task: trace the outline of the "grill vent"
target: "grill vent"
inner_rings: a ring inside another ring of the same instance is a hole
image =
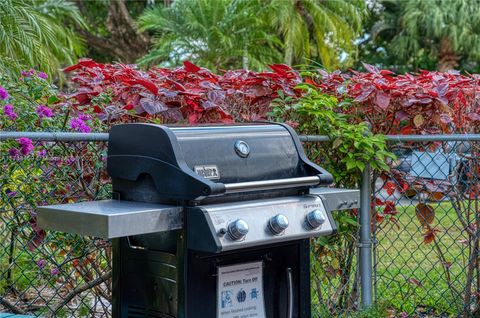
[[[158,311],[146,308],[134,306],[129,306],[128,309],[128,318],[175,318],[175,317]]]

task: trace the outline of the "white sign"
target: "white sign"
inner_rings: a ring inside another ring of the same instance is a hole
[[[265,309],[263,293],[263,265],[262,261],[250,263],[220,267],[218,269],[217,304],[217,318],[265,318]]]

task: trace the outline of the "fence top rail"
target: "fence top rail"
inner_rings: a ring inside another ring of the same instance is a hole
[[[437,134],[435,135],[386,135],[385,137],[387,141],[402,142],[437,142],[460,141],[480,141],[480,134]],[[324,142],[329,140],[329,136],[309,135],[300,136],[301,141],[308,142]]]
[[[48,141],[81,142],[83,141],[90,142],[108,141],[109,135],[108,133],[86,133],[64,132],[16,132],[0,131],[0,141],[4,141],[11,140],[23,137],[38,141]],[[480,134],[441,134],[437,135],[386,135],[386,141],[403,142],[437,142],[460,141],[480,141]],[[301,135],[300,140],[304,142],[324,142],[329,141],[330,137],[319,135]]]
[[[32,140],[39,141],[59,141],[68,142],[85,141],[90,142],[108,141],[109,135],[108,133],[86,133],[64,132],[10,132],[0,131],[0,141],[10,140],[24,137]]]
[[[439,134],[437,135],[387,135],[385,139],[389,141],[406,142],[410,141],[415,142],[437,142],[460,141],[480,141],[480,134]]]

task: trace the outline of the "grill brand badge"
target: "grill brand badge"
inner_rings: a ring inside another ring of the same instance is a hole
[[[194,171],[199,175],[207,179],[216,180],[216,179],[220,179],[220,175],[218,167],[215,165],[202,165],[200,166],[194,166]]]

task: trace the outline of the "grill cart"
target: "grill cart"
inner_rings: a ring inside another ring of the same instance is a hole
[[[170,127],[148,124],[126,124],[113,127],[109,137],[107,169],[113,184],[112,200],[40,207],[38,211],[38,222],[43,228],[113,239],[113,316],[117,318],[136,317],[221,318],[303,318],[310,317],[310,238],[335,233],[336,227],[331,211],[358,207],[359,194],[357,190],[321,188],[332,183],[332,175],[308,160],[296,133],[286,125],[266,124],[196,127]]]

